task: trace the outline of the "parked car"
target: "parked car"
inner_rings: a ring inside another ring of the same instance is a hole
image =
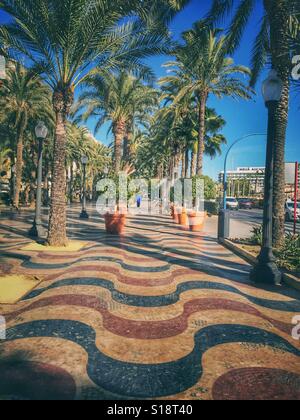
[[[237,199],[233,197],[228,197],[226,200],[227,205],[227,209],[232,210],[238,211],[239,209],[239,203]]]
[[[285,205],[285,217],[286,221],[293,222],[294,220],[294,202],[292,201],[287,201]],[[300,202],[298,202],[297,205],[297,214],[296,212],[297,218],[297,222],[300,222]]]
[[[254,202],[249,199],[245,198],[238,200],[239,204],[239,208],[242,209],[252,210],[254,207]]]

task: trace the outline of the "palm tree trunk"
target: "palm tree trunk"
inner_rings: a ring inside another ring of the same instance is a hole
[[[185,178],[186,170],[186,157],[185,152],[182,152],[181,161],[182,159],[182,165],[181,178]]]
[[[121,168],[122,150],[122,144],[125,134],[125,125],[124,121],[120,120],[114,126],[114,135],[115,139],[114,150],[114,165],[115,173],[117,174],[119,173]]]
[[[191,163],[191,178],[192,178],[196,175],[197,159],[197,155],[194,149],[192,150]]]
[[[126,163],[128,160],[128,154],[129,156],[128,149],[128,145],[129,141],[128,136],[128,130],[127,133],[125,135],[123,143],[123,159]]]
[[[197,166],[197,176],[199,176],[203,175],[203,163],[205,147],[205,115],[207,99],[207,94],[203,93],[200,98],[199,115],[199,130],[198,145]]]
[[[53,108],[56,116],[55,139],[54,143],[53,166],[52,177],[51,202],[48,235],[48,244],[51,246],[55,246],[59,247],[68,245],[66,226],[66,145],[67,141],[66,122],[69,112],[74,100],[74,95],[72,89],[66,88],[67,89],[55,91],[53,95]]]
[[[281,100],[276,111],[276,121],[274,145],[274,184],[273,207],[273,243],[276,248],[280,247],[284,240],[285,229],[284,225],[285,217],[284,207],[285,201],[285,152],[286,134],[288,118],[289,98],[290,85],[289,84],[290,59],[289,54],[289,6],[287,0],[264,0],[264,5],[268,15],[270,23],[270,33],[272,64],[274,69],[278,72],[279,76],[284,81],[284,88]]]
[[[184,177],[187,178],[188,178],[189,164],[189,149],[187,148],[185,152],[185,172]]]
[[[16,166],[15,184],[14,203],[14,207],[19,210],[20,200],[20,195],[22,183],[23,165],[23,148],[24,134],[27,123],[26,122],[25,116],[23,116],[20,123],[18,133],[17,147]]]
[[[276,118],[277,122],[276,133],[274,143],[274,179],[273,202],[273,244],[275,248],[279,248],[283,244],[285,235],[285,156],[286,133],[288,117],[289,97],[289,82],[286,82],[283,94],[276,113]]]
[[[74,178],[74,172],[73,163],[72,161],[70,168],[70,204],[73,204],[73,194]]]
[[[56,112],[56,131],[54,148],[53,169],[52,189],[51,194],[51,202],[48,237],[48,242],[50,246],[67,246],[66,221],[66,172],[65,168],[66,144],[67,137],[65,124],[66,118],[63,112]]]
[[[180,152],[176,152],[176,153],[174,157],[174,176],[175,178],[175,173],[179,175],[179,169],[181,158],[181,154]]]

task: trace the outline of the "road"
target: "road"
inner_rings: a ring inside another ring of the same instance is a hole
[[[251,232],[254,226],[258,226],[262,224],[263,215],[263,211],[255,209],[253,210],[240,210],[237,212],[233,211],[231,212],[230,233],[230,238],[246,238],[251,236]],[[286,225],[286,232],[291,233],[293,232],[293,223],[289,222]],[[297,225],[297,232],[300,233],[300,222]]]

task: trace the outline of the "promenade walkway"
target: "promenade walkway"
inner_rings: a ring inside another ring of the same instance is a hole
[[[36,289],[15,305],[0,305],[0,315],[5,317],[7,324],[7,339],[0,341],[0,394],[19,398],[108,399],[143,399],[147,398],[180,399],[300,399],[300,342],[292,338],[292,318],[300,314],[300,293],[286,288],[257,288],[249,282],[249,265],[219,245],[210,231],[209,224],[201,234],[181,231],[169,217],[140,215],[128,219],[126,234],[122,239],[106,235],[102,219],[93,211],[88,221],[80,221],[76,207],[68,212],[69,237],[83,242],[83,249],[75,252],[30,251],[23,249],[30,241],[26,234],[32,220],[32,213],[25,212],[13,217],[5,213],[0,216],[0,273],[24,273],[38,276],[42,281]]]

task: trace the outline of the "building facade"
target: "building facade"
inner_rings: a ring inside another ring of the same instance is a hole
[[[240,167],[235,170],[227,172],[227,176],[228,184],[235,184],[247,182],[249,184],[248,191],[254,194],[263,194],[264,189],[265,167]],[[223,184],[224,176],[224,171],[219,174],[219,182]]]
[[[237,195],[237,192],[241,192],[241,186],[237,184],[242,184],[246,182],[249,184],[247,191],[250,194],[263,195],[264,191],[265,167],[239,167],[235,170],[227,172],[227,175],[229,191],[235,193],[231,195]],[[291,198],[293,196],[295,189],[295,163],[287,163],[286,166],[285,177],[286,175],[286,190],[287,198]],[[298,169],[298,199],[300,196],[300,163]],[[224,170],[219,175],[219,182],[223,184],[224,176]]]

